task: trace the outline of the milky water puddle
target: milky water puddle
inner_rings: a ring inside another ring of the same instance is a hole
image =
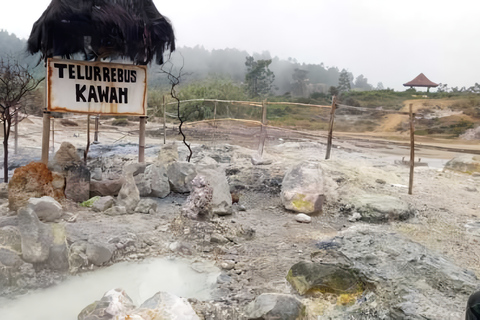
[[[211,294],[220,272],[212,263],[202,262],[196,262],[180,259],[158,258],[154,259],[148,259],[141,262],[129,262],[119,263],[101,270],[70,277],[59,285],[29,293],[14,300],[0,299],[0,319],[23,320],[27,319],[44,320],[63,320],[76,319],[81,310],[96,300],[100,300],[104,293],[113,288],[123,288],[137,306],[159,291],[166,291],[185,298],[195,298],[199,300],[207,300],[211,298]]]

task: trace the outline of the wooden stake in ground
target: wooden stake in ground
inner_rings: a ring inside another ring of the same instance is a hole
[[[217,101],[215,101],[214,104],[213,122],[214,127],[213,136],[213,144],[215,148],[216,136],[216,132],[217,128],[216,121],[217,103]]]
[[[51,140],[52,142],[51,147],[51,151],[52,155],[54,154],[55,150],[54,143],[55,131],[55,127],[54,122],[55,124],[55,118],[53,117],[51,117]]]
[[[50,128],[50,112],[48,111],[44,111],[43,114],[43,123],[42,144],[42,153],[41,162],[45,164],[46,165],[48,165],[49,153]]]
[[[14,139],[15,137],[14,144],[14,154],[17,154],[18,152],[18,118],[19,120],[18,114],[19,110],[17,109],[15,113],[15,117],[14,122],[15,120],[14,133]]]
[[[138,162],[140,163],[144,163],[145,161],[145,129],[147,116],[142,116],[140,117],[139,126],[139,151]]]
[[[90,114],[88,114],[87,117],[87,141],[86,148],[84,152],[84,159],[85,165],[87,162],[87,157],[89,149],[90,143]]]
[[[99,115],[96,115],[95,120],[95,127],[94,138],[94,142],[98,142],[99,126]]]
[[[267,114],[267,101],[265,100],[263,101],[262,102],[262,122],[261,126],[260,139],[258,149],[258,154],[261,158],[262,157],[266,138],[266,130],[267,118],[266,120]]]
[[[332,103],[330,117],[329,126],[329,130],[327,142],[327,147],[325,159],[329,159],[330,157],[331,149],[332,145],[333,133],[334,117],[336,108],[336,96],[333,96],[332,99]]]
[[[163,97],[163,122],[164,138],[164,144],[166,144],[166,98],[164,94]]]
[[[414,166],[415,149],[414,136],[414,121],[413,104],[410,104],[409,107],[410,127],[410,166],[409,185],[409,189],[408,194],[412,195],[413,186]]]

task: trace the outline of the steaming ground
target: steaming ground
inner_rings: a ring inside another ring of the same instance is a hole
[[[480,176],[442,171],[444,163],[457,155],[460,149],[467,149],[476,154],[479,146],[462,142],[424,140],[416,149],[416,157],[430,166],[415,168],[413,196],[407,194],[409,167],[394,164],[394,160],[409,159],[408,143],[398,135],[396,143],[383,140],[383,134],[336,134],[331,162],[339,171],[347,173],[347,181],[342,182],[352,189],[395,196],[409,203],[416,209],[415,217],[405,222],[391,222],[380,226],[385,233],[394,232],[400,233],[434,251],[440,253],[457,265],[467,268],[480,275],[480,226],[477,222],[480,214]],[[290,287],[284,280],[289,268],[298,261],[309,259],[311,253],[316,250],[315,243],[334,237],[349,228],[363,223],[349,221],[349,217],[341,213],[335,205],[327,202],[323,213],[313,217],[311,224],[300,224],[294,221],[293,214],[283,208],[279,196],[270,190],[263,192],[248,187],[240,191],[240,203],[247,211],[237,211],[231,216],[218,218],[218,223],[255,230],[255,236],[250,240],[235,244],[226,250],[225,256],[234,256],[243,273],[232,277],[238,292],[232,297],[241,304],[264,292],[277,292],[290,293]],[[284,132],[269,128],[264,157],[274,162],[269,168],[251,166],[249,156],[257,151],[259,128],[231,122],[222,122],[215,127],[211,124],[197,124],[186,128],[187,140],[193,142],[193,151],[215,155],[219,162],[229,170],[238,170],[242,181],[249,181],[253,186],[258,176],[267,175],[273,180],[282,178],[288,167],[304,159],[323,159],[325,154],[325,133],[300,134],[292,131]],[[169,246],[177,240],[165,227],[173,222],[185,196],[171,195],[159,201],[159,212],[158,216],[133,215],[117,217],[81,212],[78,206],[69,209],[78,210],[77,224],[116,226],[125,225],[148,236],[154,236],[154,245],[135,259],[153,256],[163,257],[170,255]],[[136,157],[138,138],[138,122],[125,127],[110,126],[111,121],[101,121],[99,144],[91,145],[89,154],[90,158],[118,156],[129,162]],[[40,158],[41,134],[41,118],[31,117],[20,125],[19,155],[12,155],[12,164],[21,165]],[[85,116],[72,119],[81,125],[77,127],[63,126],[56,120],[55,151],[64,140],[84,149],[86,143]],[[163,129],[161,124],[149,122],[147,126],[146,161],[152,161],[163,144]],[[174,125],[168,124],[167,141],[178,140]],[[215,262],[219,257],[212,253],[200,253],[195,257]],[[187,156],[187,148],[178,143],[181,159]],[[101,297],[96,295],[90,297],[90,303]],[[460,314],[465,306],[459,306],[455,313]],[[113,288],[106,285],[103,292]]]

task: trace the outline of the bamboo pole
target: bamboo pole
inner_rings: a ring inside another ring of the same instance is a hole
[[[331,149],[332,145],[333,133],[334,117],[336,108],[336,96],[333,96],[332,99],[332,103],[330,116],[329,127],[329,131],[327,141],[327,147],[325,159],[328,160],[330,157]]]
[[[141,116],[140,118],[140,122],[139,127],[140,125],[139,132],[139,153],[138,162],[140,163],[144,163],[145,161],[145,128],[147,116]]]
[[[164,94],[163,97],[163,123],[164,139],[164,144],[166,144],[166,98]]]
[[[15,113],[15,117],[14,136],[14,154],[18,154],[18,108]]]
[[[217,105],[217,101],[214,102],[214,106],[213,123],[214,128],[213,133],[213,145],[215,148],[216,144],[216,134],[217,126],[216,119]]]
[[[99,115],[96,115],[95,120],[95,127],[94,138],[94,142],[98,142],[99,128]]]
[[[89,151],[90,141],[90,114],[88,114],[87,117],[87,142],[86,147],[84,153],[84,159],[85,165],[87,162],[87,156]]]
[[[55,118],[53,117],[49,118],[51,119],[51,138],[52,142],[51,149],[52,154],[54,154],[55,150],[54,142],[55,138],[55,127],[54,122],[55,124]]]
[[[43,114],[43,123],[42,144],[42,153],[41,162],[45,164],[46,165],[48,165],[49,153],[50,128],[50,112],[48,111],[44,111]]]
[[[267,101],[263,99],[262,104],[262,121],[261,126],[260,139],[258,149],[258,153],[261,158],[264,150],[264,146],[266,138],[267,111]]]
[[[409,189],[408,194],[412,196],[413,188],[414,165],[415,150],[414,133],[414,121],[413,104],[409,104],[410,124],[410,164],[409,185]]]

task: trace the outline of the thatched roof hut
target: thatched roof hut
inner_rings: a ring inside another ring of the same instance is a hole
[[[154,58],[158,64],[162,64],[164,50],[175,51],[175,42],[173,28],[168,19],[160,14],[152,0],[53,0],[42,15],[34,24],[28,42],[28,51],[33,54],[41,52],[43,59],[55,56],[70,57],[74,54],[81,53],[85,54],[85,59],[90,60],[95,58],[114,57],[131,59],[135,64],[149,64]]]
[[[425,87],[429,88],[432,87],[436,87],[439,85],[431,81],[422,73],[415,78],[411,81],[404,84],[402,85],[404,86],[413,88],[414,87]]]

